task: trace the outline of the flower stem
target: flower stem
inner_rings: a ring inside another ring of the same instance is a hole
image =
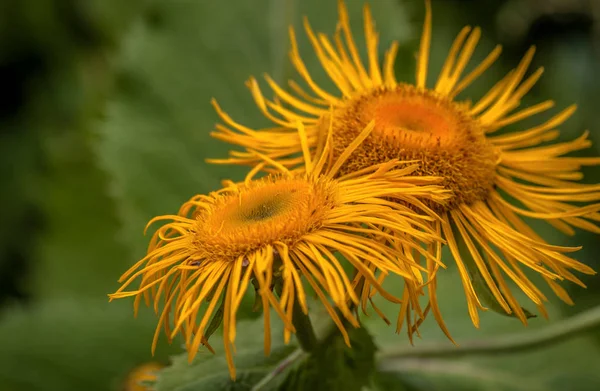
[[[309,316],[303,312],[299,304],[295,301],[293,308],[293,318],[292,322],[296,330],[296,337],[303,351],[310,353],[314,351],[318,344],[317,338],[311,322]]]
[[[294,300],[292,312],[292,322],[296,330],[295,334],[301,348],[304,352],[311,353],[318,346],[318,341],[312,324],[308,315],[304,313],[297,301]],[[281,296],[282,287],[280,282],[276,282],[274,288],[278,295]]]
[[[459,347],[437,344],[406,349],[389,350],[380,354],[378,358],[386,361],[413,358],[440,357],[455,357],[469,355],[508,354],[530,349],[539,348],[563,341],[600,326],[600,306],[591,309],[539,330],[482,339],[461,342]]]

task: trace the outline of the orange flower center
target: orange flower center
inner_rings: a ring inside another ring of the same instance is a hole
[[[434,106],[431,101],[422,96],[418,96],[407,99],[406,97],[391,93],[380,96],[376,99],[365,102],[361,112],[364,119],[371,118],[375,120],[375,133],[392,141],[401,134],[406,141],[412,141],[416,144],[425,142],[434,138],[446,144],[458,130],[460,124],[453,112],[439,106]]]
[[[454,198],[443,210],[451,209],[462,203],[468,204],[486,197],[494,182],[498,153],[486,138],[482,128],[476,119],[469,115],[467,105],[454,102],[447,98],[432,91],[419,89],[413,86],[400,84],[394,88],[380,88],[357,97],[349,101],[347,105],[334,111],[333,116],[333,140],[335,155],[339,156],[345,148],[371,120],[375,120],[375,126],[370,136],[357,149],[340,170],[340,174],[345,174],[394,159],[419,161],[422,165],[417,174],[425,176],[439,176],[444,178],[443,185],[454,193]],[[320,123],[322,133],[326,133],[330,121],[330,117],[324,117]],[[440,206],[430,205],[439,210]]]
[[[252,182],[247,186],[241,186],[238,191],[224,194],[218,198],[211,209],[199,212],[196,217],[198,224],[196,229],[195,242],[210,255],[221,254],[228,259],[234,259],[278,241],[290,244],[297,240],[303,235],[320,227],[325,213],[335,205],[336,194],[333,182],[325,179],[313,180],[302,178],[271,177]]]

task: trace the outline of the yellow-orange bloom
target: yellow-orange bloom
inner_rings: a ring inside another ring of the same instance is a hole
[[[292,172],[267,157],[256,154],[263,160],[240,185],[229,181],[225,188],[206,195],[198,195],[183,204],[177,215],[158,216],[149,222],[166,222],[153,235],[146,256],[130,268],[121,278],[122,285],[110,299],[134,296],[136,312],[142,297],[149,305],[151,297],[156,312],[161,313],[153,344],[153,350],[162,326],[169,340],[182,333],[191,361],[222,319],[225,352],[231,375],[236,378],[232,352],[236,334],[237,311],[250,283],[254,285],[261,299],[265,328],[265,354],[270,350],[270,307],[284,322],[286,343],[294,330],[294,312],[299,308],[307,315],[308,307],[302,279],[313,289],[349,344],[348,336],[342,320],[355,327],[360,326],[353,309],[356,304],[365,307],[375,292],[394,302],[401,302],[381,288],[381,280],[388,274],[401,276],[408,285],[416,286],[418,265],[411,264],[399,248],[387,246],[385,241],[405,237],[402,250],[425,253],[420,244],[441,241],[429,227],[436,216],[424,202],[435,205],[447,198],[445,190],[435,184],[439,178],[406,176],[418,170],[416,165],[407,165],[394,160],[340,176],[339,171],[348,158],[373,129],[373,124],[368,124],[340,155],[334,158],[330,142],[325,144],[322,155],[310,156],[304,126],[299,124],[298,131],[302,147],[304,171]],[[355,270],[355,275],[349,278],[334,252],[339,252]],[[268,166],[279,173],[253,180],[257,172]],[[415,298],[412,309],[423,316]],[[388,201],[390,197],[401,200],[403,204]],[[137,281],[138,289],[126,290]]]
[[[148,362],[134,368],[127,376],[123,385],[124,391],[148,391],[152,388],[147,386],[143,382],[152,382],[156,380],[156,373],[165,366],[161,364],[156,362]]]
[[[345,162],[339,175],[355,173],[373,164],[380,164],[393,159],[419,161],[418,175],[442,177],[444,186],[454,194],[451,201],[443,205],[428,205],[447,222],[433,221],[432,226],[447,242],[460,273],[473,323],[479,325],[478,309],[485,308],[477,292],[483,286],[496,306],[526,323],[527,315],[513,295],[506,278],[515,283],[544,314],[545,295],[527,276],[523,268],[537,271],[563,301],[571,304],[571,299],[557,281],[565,280],[584,285],[570,270],[593,275],[593,269],[565,255],[580,249],[547,244],[522,218],[526,217],[545,221],[566,234],[574,234],[573,226],[600,234],[600,203],[600,185],[581,184],[581,166],[600,164],[600,158],[564,157],[568,153],[589,147],[588,132],[573,141],[539,145],[558,138],[558,127],[574,113],[576,106],[570,106],[537,126],[500,134],[495,133],[554,106],[551,100],[520,109],[522,99],[540,78],[543,68],[525,76],[535,50],[528,50],[521,62],[476,102],[456,98],[501,55],[499,46],[469,72],[465,72],[481,34],[480,28],[465,27],[459,33],[435,83],[427,83],[432,20],[431,5],[427,0],[425,22],[418,57],[415,84],[399,82],[393,72],[399,43],[393,43],[379,65],[378,37],[368,4],[364,8],[364,31],[366,40],[367,62],[361,59],[350,29],[348,13],[343,1],[339,1],[339,24],[333,39],[313,31],[305,18],[304,27],[322,67],[339,91],[326,91],[316,84],[299,53],[294,30],[290,29],[292,63],[308,87],[308,91],[295,82],[290,82],[291,93],[265,75],[267,83],[277,98],[266,99],[254,77],[247,83],[258,107],[276,126],[272,129],[254,130],[234,121],[214,102],[217,111],[224,123],[212,134],[217,138],[246,148],[246,152],[232,152],[230,158],[215,161],[219,163],[256,164],[255,150],[288,167],[297,165],[301,144],[293,129],[298,120],[306,126],[309,147],[317,151],[322,148],[329,123],[333,123],[331,132],[334,156],[339,156],[367,123],[375,122],[373,131]],[[430,305],[440,326],[448,334],[437,303],[435,274],[440,260],[440,245],[428,248],[432,256],[427,261]],[[515,199],[520,205],[509,203],[508,197]]]

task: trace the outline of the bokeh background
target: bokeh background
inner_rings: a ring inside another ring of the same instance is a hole
[[[151,216],[176,212],[178,205],[192,195],[216,189],[223,178],[240,178],[244,170],[205,164],[205,157],[224,157],[229,147],[208,137],[217,119],[209,103],[213,96],[237,119],[252,126],[265,125],[243,83],[250,76],[270,72],[278,81],[297,76],[287,61],[287,24],[301,25],[301,15],[307,15],[315,28],[330,33],[336,25],[336,6],[334,0],[229,0],[221,3],[201,0],[4,0],[0,5],[0,269],[0,390],[120,390],[127,373],[135,366],[152,360],[168,364],[168,356],[182,352],[180,345],[160,345],[156,357],[149,356],[155,317],[147,311],[134,320],[129,301],[108,304],[106,294],[117,289],[117,277],[144,252],[143,226]],[[600,153],[600,73],[600,0],[434,0],[432,72],[436,74],[456,33],[466,24],[481,26],[484,34],[475,58],[482,58],[498,42],[504,46],[503,56],[467,94],[477,97],[518,62],[529,45],[535,44],[538,50],[532,67],[544,66],[547,71],[525,102],[555,99],[558,110],[576,102],[580,110],[562,128],[561,140],[572,139],[588,128],[595,146],[580,154],[592,157]],[[383,389],[448,389],[453,384],[472,389],[597,389],[600,366],[600,330],[594,330],[572,341],[538,352],[480,360],[409,362],[397,369],[397,374],[373,387]],[[396,70],[400,79],[414,81],[414,63],[423,17],[422,0],[372,0],[377,25],[381,32],[381,53],[394,38],[402,43]],[[468,322],[460,285],[450,269],[441,284],[449,327],[462,339],[522,331],[519,322],[486,312],[479,332]],[[598,234],[578,232],[575,238],[564,237],[543,224],[536,224],[543,236],[557,245],[584,245],[577,258],[600,269]],[[555,302],[550,323],[600,304],[600,277],[584,277],[589,289],[567,287],[578,305],[571,307]],[[348,0],[355,31],[361,31],[360,0]],[[600,183],[600,167],[584,169],[587,183]],[[408,345],[405,335],[396,336],[390,327],[385,342]],[[306,50],[309,69],[317,69],[314,57]],[[549,324],[543,319],[534,319],[538,327]],[[432,318],[423,327],[436,328]],[[433,340],[440,339],[439,332],[431,331]],[[305,38],[300,38],[304,49],[309,49]]]

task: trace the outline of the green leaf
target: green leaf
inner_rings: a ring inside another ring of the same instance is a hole
[[[302,32],[301,15],[307,15],[315,29],[330,33],[334,31],[337,19],[335,2],[289,0],[285,2],[273,0],[240,1],[233,7],[224,7],[216,2],[155,0],[149,2],[145,14],[135,24],[126,38],[116,63],[118,80],[114,98],[107,109],[106,118],[99,130],[101,141],[97,149],[100,163],[112,177],[112,194],[118,200],[120,217],[123,223],[122,240],[133,247],[136,255],[143,254],[146,242],[141,233],[146,222],[155,215],[175,213],[182,202],[196,194],[209,192],[220,187],[220,180],[228,178],[241,179],[247,169],[207,165],[204,160],[209,157],[225,157],[231,147],[208,136],[218,118],[209,102],[213,96],[231,116],[250,127],[272,126],[259,112],[243,82],[250,76],[269,72],[280,80],[296,74],[290,70],[288,55],[287,25],[291,23],[297,26],[301,50],[306,54],[306,66],[314,71],[317,82],[325,80],[325,74],[309,47],[308,40]],[[382,52],[392,39],[406,38],[408,24],[396,0],[371,2],[378,28],[382,31]],[[362,31],[361,3],[348,2],[355,31]]]
[[[354,390],[359,391],[369,383],[369,378],[375,366],[374,360],[375,348],[372,338],[365,328],[350,328],[349,332],[351,347],[347,346],[339,332],[334,333],[322,340],[315,351],[292,372],[288,376],[279,389],[284,390],[312,390],[317,391]]]
[[[134,318],[130,302],[108,303],[102,300],[71,299],[49,300],[30,308],[14,308],[6,310],[0,324],[0,382],[3,390],[20,391],[52,390],[71,391],[105,391],[109,390],[120,391],[123,380],[127,373],[140,364],[151,361],[167,362],[167,354],[182,351],[178,343],[170,347],[160,342],[155,358],[151,356],[150,349],[157,318],[148,311],[140,311],[139,318]]]
[[[217,354],[212,354],[205,349],[198,353],[192,364],[188,363],[187,353],[173,358],[172,365],[159,372],[157,381],[154,386],[157,391],[184,391],[201,390],[205,391],[216,390],[248,390],[273,370],[277,364],[296,349],[295,344],[284,345],[283,340],[283,328],[275,312],[272,312],[271,332],[272,336],[271,352],[269,356],[264,355],[263,335],[264,335],[263,319],[240,321],[237,326],[236,352],[234,356],[236,371],[236,381],[231,381],[223,349],[222,337],[214,335],[211,339],[211,343]]]
[[[212,334],[219,328],[222,323],[224,312],[224,300],[222,299],[220,304],[215,313],[214,313],[206,330],[205,335],[206,340],[209,340]]]
[[[597,389],[600,385],[600,375],[597,370],[597,364],[600,360],[600,351],[589,335],[582,335],[560,343],[527,351],[489,355],[434,357],[404,357],[400,359],[390,359],[389,353],[401,349],[409,353],[411,348],[404,334],[396,335],[392,327],[388,327],[374,316],[363,320],[375,337],[375,341],[380,348],[382,360],[378,362],[378,368],[385,373],[387,386],[376,389],[395,390],[392,386],[396,385],[421,390],[528,390]],[[480,340],[484,344],[487,337],[528,331],[533,333],[553,322],[559,322],[562,314],[554,304],[547,305],[550,321],[540,317],[531,319],[527,328],[520,323],[490,311],[481,313],[481,329],[475,329],[469,318],[462,286],[456,267],[439,273],[438,294],[441,311],[448,328],[460,347],[462,341]],[[440,330],[433,317],[429,316],[419,328],[421,338],[416,340],[414,349],[421,347],[452,346]],[[377,303],[386,314],[390,315],[399,310],[397,306],[378,299]],[[391,292],[399,289],[392,286],[393,282],[390,278],[386,283]],[[520,302],[527,301],[524,295],[519,293],[515,295]]]

